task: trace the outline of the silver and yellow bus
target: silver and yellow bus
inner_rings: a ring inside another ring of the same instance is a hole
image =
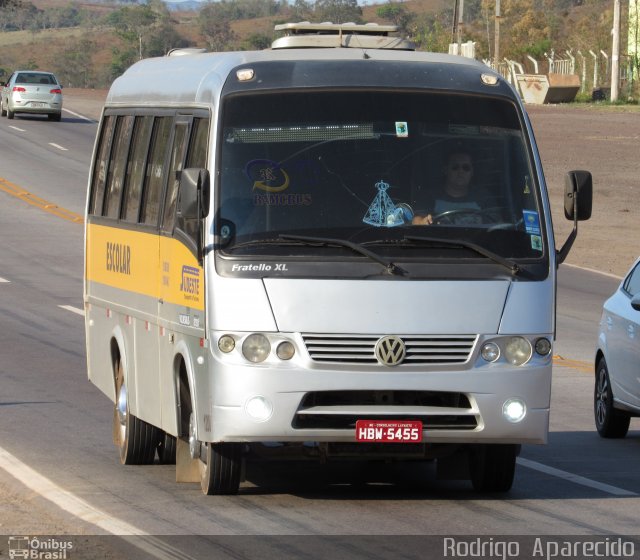
[[[591,174],[579,170],[566,174],[565,213],[575,228],[561,249],[556,251],[546,186],[529,119],[516,91],[498,74],[479,62],[455,56],[416,52],[388,26],[303,24],[281,25],[284,34],[269,51],[206,53],[187,51],[138,62],[113,83],[102,114],[90,173],[86,217],[85,300],[88,378],[114,402],[113,437],[123,464],[176,463],[176,480],[199,482],[207,495],[238,492],[245,460],[278,452],[329,461],[347,457],[392,460],[437,460],[439,475],[468,478],[479,491],[507,491],[511,486],[520,445],[546,443],[548,432],[556,298],[556,271],[574,241],[578,222],[591,213]],[[447,165],[470,178],[465,195],[445,194]],[[463,161],[451,165],[452,153],[463,154]]]

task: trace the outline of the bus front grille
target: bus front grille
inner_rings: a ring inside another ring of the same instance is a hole
[[[324,391],[307,393],[301,402],[292,423],[293,429],[323,429],[354,430],[357,420],[420,420],[425,430],[472,430],[478,427],[478,412],[472,406],[467,396],[461,393],[433,391],[373,391]]]
[[[310,357],[314,362],[329,363],[372,365],[378,364],[375,354],[375,346],[382,336],[374,335],[309,334],[303,334],[302,337]],[[402,365],[418,365],[461,364],[468,361],[477,339],[477,335],[408,335],[400,337],[405,345],[406,353]]]

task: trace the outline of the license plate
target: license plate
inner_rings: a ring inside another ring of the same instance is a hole
[[[358,420],[356,423],[356,441],[360,442],[411,443],[418,443],[422,441],[422,421],[373,420]]]
[[[45,107],[45,103],[37,102],[33,102],[29,105],[34,108],[41,108]]]

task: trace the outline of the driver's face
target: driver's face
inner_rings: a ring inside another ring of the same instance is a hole
[[[447,175],[447,183],[451,186],[459,188],[467,188],[473,174],[473,167],[471,158],[468,154],[460,153],[450,155],[446,171]]]

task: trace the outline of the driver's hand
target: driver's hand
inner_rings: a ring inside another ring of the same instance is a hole
[[[429,214],[424,216],[415,215],[412,220],[412,225],[431,225],[433,222],[432,216],[433,215]]]

